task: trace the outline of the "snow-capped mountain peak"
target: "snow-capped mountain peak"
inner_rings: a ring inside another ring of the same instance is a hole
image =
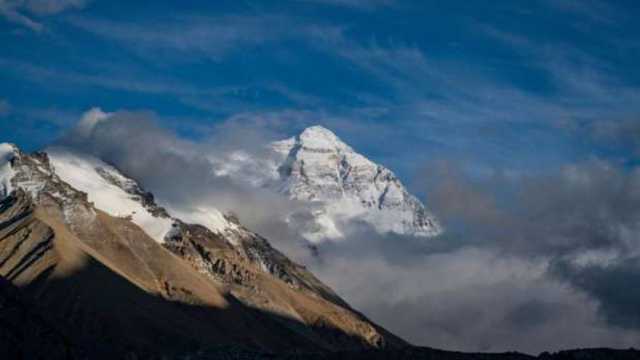
[[[406,190],[398,178],[388,169],[373,162],[355,151],[329,130],[321,126],[311,126],[292,138],[272,143],[270,147],[277,155],[276,160],[279,177],[277,189],[292,199],[308,201],[314,205],[313,214],[315,219],[304,236],[313,242],[318,242],[324,239],[340,239],[343,235],[340,229],[353,220],[365,221],[382,233],[391,233],[416,236],[434,236],[440,234],[442,230],[436,219],[428,212],[420,201]]]
[[[316,125],[307,128],[298,135],[299,142],[302,146],[308,149],[321,149],[319,150],[334,149],[349,151],[353,150],[348,145],[343,142],[330,130],[320,125]]]
[[[345,238],[345,232],[350,225],[357,223],[369,223],[377,232],[422,237],[433,237],[443,232],[442,228],[436,219],[415,196],[411,195],[392,171],[381,165],[375,163],[353,149],[330,130],[320,125],[316,125],[307,128],[297,135],[287,139],[270,143],[263,153],[251,155],[240,150],[219,157],[218,153],[211,156],[214,174],[231,178],[241,183],[272,190],[296,201],[308,204],[302,214],[298,209],[285,220],[307,240],[314,243]]]

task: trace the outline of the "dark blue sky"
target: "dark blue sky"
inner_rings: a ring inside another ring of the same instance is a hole
[[[143,110],[154,112],[163,126],[176,130],[182,136],[201,141],[209,136],[215,124],[230,121],[275,128],[281,133],[292,134],[309,124],[322,123],[371,158],[409,178],[430,161],[443,158],[463,160],[479,175],[498,169],[520,174],[601,156],[628,164],[636,161],[637,138],[626,136],[635,131],[640,109],[640,22],[640,3],[633,1],[412,1],[390,0],[212,1],[151,2],[59,0],[0,1],[0,141],[12,141],[30,151],[51,142],[91,107],[101,107],[104,111]]]

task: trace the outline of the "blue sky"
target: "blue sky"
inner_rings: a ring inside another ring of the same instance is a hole
[[[480,175],[498,169],[515,172],[534,171],[602,156],[625,164],[636,163],[638,139],[618,137],[634,131],[640,109],[640,26],[637,21],[640,5],[635,1],[413,1],[391,0],[207,1],[154,2],[65,0],[0,0],[0,140],[15,142],[29,151],[43,146],[72,126],[83,112],[96,105],[107,111],[141,110],[154,112],[163,125],[190,139],[205,140],[220,122],[230,121],[275,128],[281,133],[290,135],[316,122],[328,126],[354,147],[409,179],[433,159],[459,159]]]

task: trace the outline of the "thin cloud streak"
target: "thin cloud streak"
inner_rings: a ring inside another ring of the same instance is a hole
[[[73,26],[96,35],[122,43],[134,52],[151,59],[160,51],[163,56],[175,61],[189,62],[196,58],[207,58],[214,61],[219,61],[230,53],[241,49],[245,51],[250,48],[269,43],[279,42],[291,38],[303,38],[324,41],[338,35],[340,28],[313,25],[281,15],[263,15],[261,16],[224,16],[220,17],[188,16],[164,19],[161,23],[157,21],[139,25],[98,19],[78,17],[70,17],[68,21]]]
[[[35,20],[31,17],[24,14],[26,12],[40,17],[54,15],[70,9],[81,9],[87,5],[88,0],[0,0],[0,16],[4,17],[7,21],[26,27],[35,32],[40,32],[46,27],[40,22]]]
[[[382,7],[387,7],[392,6],[398,1],[392,0],[298,0],[301,2],[305,2],[318,4],[323,5],[351,8],[362,10],[371,10]]]
[[[0,99],[0,118],[4,117],[10,114],[12,110],[12,107],[8,100],[4,99]]]

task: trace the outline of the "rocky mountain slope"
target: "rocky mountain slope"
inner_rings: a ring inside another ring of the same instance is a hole
[[[226,176],[258,186],[269,188],[292,199],[309,203],[310,214],[291,214],[288,221],[303,229],[302,235],[314,244],[327,240],[339,240],[344,238],[344,227],[359,221],[371,225],[377,232],[423,237],[438,236],[443,230],[436,219],[415,196],[410,194],[393,172],[381,165],[375,163],[355,151],[329,130],[321,126],[312,126],[292,138],[271,143],[261,156],[251,156],[239,150],[222,159],[211,158],[217,175]]]
[[[152,195],[112,167],[97,159],[60,150],[27,155],[10,145],[0,145],[0,275],[12,283],[60,335],[79,344],[82,351],[113,358],[130,351],[140,354],[176,354],[193,353],[205,347],[242,345],[251,348],[274,351],[290,350],[321,351],[406,346],[404,342],[369,321],[350,307],[302,266],[291,261],[269,245],[268,241],[245,228],[231,217],[220,214],[221,219],[207,224],[196,224],[174,217],[155,203]]]

